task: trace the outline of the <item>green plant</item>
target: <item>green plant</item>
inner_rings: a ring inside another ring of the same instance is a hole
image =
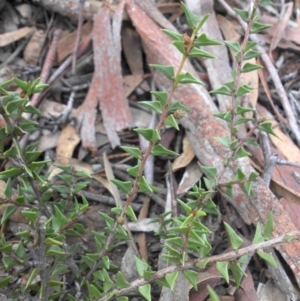
[[[79,297],[83,300],[108,300],[115,298],[120,301],[128,300],[126,293],[137,288],[146,300],[151,300],[151,283],[156,282],[171,289],[174,288],[179,271],[197,289],[198,269],[204,269],[208,263],[215,263],[218,270],[228,284],[230,272],[238,287],[245,272],[241,266],[248,253],[256,251],[261,258],[275,265],[273,258],[261,249],[286,241],[285,236],[270,239],[273,228],[273,217],[270,213],[264,230],[258,223],[252,246],[242,248],[243,240],[229,224],[223,223],[233,251],[214,256],[210,255],[211,247],[208,236],[211,232],[203,223],[203,219],[207,214],[220,215],[212,198],[219,190],[234,198],[232,185],[242,185],[249,195],[251,191],[251,183],[257,178],[257,174],[246,175],[238,167],[234,178],[225,183],[218,182],[226,169],[235,159],[250,155],[244,147],[255,129],[274,134],[270,123],[264,119],[258,121],[242,115],[254,110],[240,105],[239,98],[252,90],[250,86],[240,84],[240,74],[261,68],[259,65],[242,62],[261,54],[254,50],[255,44],[249,40],[249,32],[258,32],[266,27],[257,20],[256,11],[258,5],[270,4],[270,1],[256,0],[251,12],[235,10],[249,25],[242,44],[225,41],[226,45],[235,53],[236,63],[233,73],[233,79],[211,93],[228,95],[232,97],[232,104],[230,110],[215,115],[227,122],[230,132],[229,137],[215,137],[229,151],[222,170],[206,166],[201,167],[205,175],[202,185],[195,186],[188,194],[187,201],[177,200],[183,213],[177,217],[166,213],[152,221],[160,223],[159,236],[164,239],[164,258],[171,265],[161,270],[155,271],[142,259],[135,257],[136,267],[140,278],[130,283],[125,278],[119,270],[112,276],[116,268],[110,261],[106,253],[116,247],[113,240],[131,240],[130,235],[122,228],[127,218],[137,221],[135,214],[130,205],[136,192],[154,192],[158,189],[149,184],[143,174],[145,163],[150,154],[156,156],[177,154],[159,144],[161,128],[166,124],[178,129],[177,121],[188,109],[178,101],[172,102],[175,89],[182,84],[204,84],[190,73],[183,73],[184,62],[190,57],[214,58],[211,54],[198,47],[223,44],[211,39],[205,34],[197,34],[209,16],[207,15],[200,19],[195,15],[182,3],[188,25],[193,30],[191,35],[182,35],[167,30],[163,31],[173,39],[173,44],[182,54],[182,59],[177,72],[172,66],[150,65],[160,71],[173,83],[170,92],[160,91],[151,91],[157,100],[140,103],[160,115],[160,120],[156,128],[138,128],[134,130],[150,142],[145,152],[136,147],[123,146],[122,149],[137,160],[137,165],[128,169],[128,173],[135,178],[134,183],[114,179],[113,183],[128,196],[125,206],[111,209],[115,219],[102,212],[98,212],[106,223],[105,233],[93,232],[96,248],[95,253],[78,254],[78,244],[69,245],[67,238],[71,236],[81,237],[86,231],[78,219],[88,208],[88,201],[83,196],[79,202],[75,194],[89,185],[88,181],[78,181],[80,177],[89,178],[88,174],[77,171],[72,167],[60,165],[55,167],[59,171],[54,179],[50,173],[44,173],[44,167],[50,161],[36,161],[42,153],[35,150],[37,143],[31,144],[22,151],[19,140],[24,134],[36,130],[37,122],[23,118],[22,113],[39,114],[38,110],[28,104],[30,95],[41,91],[46,85],[39,84],[39,79],[28,83],[15,78],[1,85],[0,113],[6,122],[5,128],[0,129],[0,155],[7,169],[0,173],[0,180],[6,180],[5,199],[0,201],[7,205],[1,220],[2,225],[20,208],[24,217],[28,220],[30,229],[21,230],[17,234],[19,241],[13,244],[2,234],[0,244],[2,270],[6,272],[0,279],[0,292],[15,299],[18,295],[31,296],[35,294],[41,300],[55,300],[62,296],[71,301],[77,300],[65,286],[64,275],[69,272],[77,284]],[[249,121],[254,121],[253,129],[242,139],[236,139],[238,126]],[[6,87],[13,80],[22,90],[22,95],[6,91]],[[209,293],[212,300],[218,300],[217,294],[208,286]],[[8,149],[4,144],[5,139],[13,141]],[[50,199],[55,191],[59,196],[58,201]],[[190,252],[198,257],[192,260],[187,257]],[[28,275],[24,281],[17,282],[24,274]],[[13,197],[13,187],[17,188],[17,197]],[[287,235],[292,236],[299,235],[298,231]]]

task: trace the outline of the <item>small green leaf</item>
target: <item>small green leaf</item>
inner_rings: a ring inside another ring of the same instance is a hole
[[[89,299],[91,300],[98,299],[101,297],[101,292],[99,291],[95,285],[91,284],[87,284],[88,290]]]
[[[251,33],[259,33],[264,30],[269,28],[273,26],[270,24],[266,24],[258,22],[253,22],[252,28],[251,29]]]
[[[137,218],[131,206],[128,206],[125,212],[128,217],[130,217],[135,223],[137,220]]]
[[[9,178],[13,178],[13,177],[17,176],[22,173],[22,169],[20,168],[11,168],[4,171],[1,171],[0,174],[0,180],[5,180]]]
[[[128,174],[130,174],[132,176],[136,178],[139,174],[140,164],[141,164],[141,160],[138,160],[138,164],[135,166],[131,167],[127,169]]]
[[[185,277],[192,285],[197,292],[198,289],[197,285],[198,279],[198,272],[191,270],[184,270],[183,273]]]
[[[254,109],[253,109],[246,107],[238,106],[236,112],[237,115],[242,114],[249,112],[254,112]]]
[[[179,131],[179,128],[176,120],[173,115],[174,114],[170,114],[164,122],[165,125],[168,125],[175,128],[175,129]]]
[[[223,86],[219,88],[211,91],[209,93],[213,94],[226,95],[230,96],[231,94],[231,93],[227,87]]]
[[[253,58],[255,58],[261,55],[262,53],[258,51],[254,50],[249,50],[251,51],[247,51],[244,56],[244,61],[249,60]]]
[[[128,297],[124,296],[122,296],[117,298],[116,297],[116,301],[128,301],[129,300]]]
[[[118,289],[119,289],[123,288],[128,287],[129,283],[124,277],[122,273],[119,271],[118,270],[116,284]]]
[[[272,233],[274,229],[274,225],[273,216],[272,212],[269,212],[267,221],[266,222],[264,229],[264,236],[266,240],[270,240],[272,236]]]
[[[14,78],[14,81],[17,85],[22,91],[27,92],[28,87],[28,83],[17,78]]]
[[[186,112],[190,112],[192,111],[181,103],[177,101],[176,101],[172,103],[169,108],[168,111],[171,112],[178,110],[182,110]]]
[[[247,85],[243,85],[239,87],[236,93],[237,98],[238,97],[251,92],[253,89],[253,88]]]
[[[243,239],[239,237],[230,225],[225,222],[224,221],[224,225],[227,233],[229,237],[232,248],[235,250],[239,249],[242,245],[243,243]]]
[[[228,266],[228,262],[217,262],[216,265],[217,270],[218,270],[227,283],[229,284],[229,279]]]
[[[139,192],[152,192],[156,191],[156,188],[148,183],[145,177],[143,176],[142,176],[138,184],[139,188]]]
[[[136,147],[132,147],[120,146],[121,149],[128,153],[132,156],[137,159],[140,159],[142,154],[141,153],[140,149]]]
[[[258,255],[264,260],[270,264],[274,267],[277,268],[277,264],[273,256],[271,255],[273,254],[269,254],[265,252],[261,249],[260,248],[257,252]]]
[[[249,181],[245,183],[244,182],[243,186],[248,196],[254,195],[253,194],[252,187],[252,183],[253,182]]]
[[[191,12],[187,6],[182,2],[181,1],[181,6],[183,10],[188,24],[191,29],[195,29],[197,25],[199,22],[199,17]]]
[[[163,32],[174,40],[182,40],[182,34],[177,33],[170,30],[164,29],[162,29]]]
[[[206,175],[211,178],[215,179],[217,175],[217,169],[215,167],[207,166],[201,166],[201,168]]]
[[[30,133],[36,130],[36,128],[38,125],[39,124],[35,121],[31,120],[24,119],[26,120],[21,121],[19,125],[22,130],[26,132]]]
[[[139,285],[138,290],[143,297],[148,301],[151,301],[151,286],[150,284],[146,284],[141,286],[140,287]]]
[[[238,42],[224,41],[225,45],[229,48],[235,53],[241,52],[240,51],[240,44]]]
[[[214,137],[215,139],[223,145],[227,147],[229,147],[230,143],[231,142],[230,137],[226,136],[228,137]]]
[[[208,52],[202,50],[197,48],[193,48],[189,53],[189,57],[205,58],[216,59],[217,59],[217,57]]]
[[[185,45],[183,41],[176,40],[171,43],[183,54],[186,52]]]
[[[4,223],[14,214],[17,209],[17,207],[15,206],[9,206],[5,208],[3,215],[1,219],[1,225],[3,225],[3,223]]]
[[[248,178],[249,181],[253,181],[258,178],[259,175],[255,172],[251,172],[251,173]]]
[[[111,179],[110,181],[113,183],[126,194],[129,194],[131,190],[132,186],[132,183],[129,181],[123,181],[116,179]]]
[[[50,246],[46,253],[47,256],[60,256],[65,255],[65,251],[63,249],[56,245],[51,245],[53,246]]]
[[[38,268],[35,268],[31,269],[28,279],[26,283],[25,290],[28,286],[32,285],[31,284],[36,278],[39,272],[39,269]]]
[[[161,145],[162,144],[156,144],[158,145],[154,146],[151,152],[154,156],[169,155],[175,156],[179,155],[177,153],[170,150],[169,150]]]
[[[163,91],[150,91],[150,93],[156,97],[156,99],[160,101],[162,105],[162,106],[166,106],[167,102],[168,96],[167,92]]]
[[[190,209],[190,206],[179,199],[177,199],[178,202],[184,210],[187,216],[188,215],[189,215],[192,209],[191,207]]]
[[[111,229],[113,228],[114,223],[114,219],[102,212],[98,212],[100,216],[104,219],[106,223],[108,228]]]
[[[252,41],[248,41],[245,48],[245,52],[249,51],[251,49],[259,43]]]
[[[153,64],[150,64],[149,66],[163,73],[167,78],[171,80],[174,79],[175,74],[174,69],[174,67],[170,65],[166,66]]]
[[[220,300],[216,292],[208,285],[207,284],[207,288],[210,298],[211,301],[220,301]]]
[[[176,271],[171,273],[170,273],[165,276],[165,279],[168,284],[170,289],[173,290],[176,282],[176,280],[178,276],[178,271]]]
[[[249,63],[245,63],[245,65],[243,67],[241,72],[244,73],[246,73],[251,72],[255,70],[262,69],[263,67],[261,65]]]
[[[10,279],[11,281],[12,276],[6,276],[8,277],[4,277],[0,279],[0,286],[1,288],[5,288],[9,285]]]
[[[270,0],[260,0],[259,2],[259,6],[262,6],[260,7],[265,6],[272,6],[275,4]]]
[[[11,199],[12,193],[12,187],[11,178],[9,178],[6,184],[5,188],[4,193],[6,197],[6,198]]]
[[[254,121],[254,118],[247,118],[241,117],[243,118],[238,118],[240,119],[236,120],[235,125],[239,125],[250,121]]]
[[[136,265],[137,271],[140,277],[143,277],[144,273],[148,268],[149,266],[145,261],[144,259],[141,259],[136,256],[134,256],[134,258]]]
[[[243,21],[247,23],[249,19],[249,12],[247,10],[243,10],[236,8],[234,8],[234,11],[241,17]]]
[[[196,29],[195,30],[196,33],[200,32],[199,31],[202,27],[208,18],[209,18],[210,14],[209,13],[205,15],[204,15],[200,21],[197,25]]]
[[[178,75],[178,78],[177,76],[178,83],[185,84],[191,84],[193,83],[201,85],[205,85],[205,83],[195,77],[191,74],[187,72],[188,73],[183,74],[183,73]]]
[[[48,245],[52,245],[63,246],[63,242],[56,240],[52,238],[48,237],[47,239],[46,237],[45,244]]]
[[[204,46],[210,46],[219,45],[223,45],[223,43],[216,40],[211,39],[204,33],[203,33],[194,41],[194,45],[197,47]]]
[[[27,105],[26,107],[25,105],[24,112],[27,113],[39,115],[41,115],[41,112],[37,109],[31,105]]]
[[[230,269],[234,277],[236,286],[239,287],[241,282],[242,276],[244,272],[241,268],[239,263],[231,263],[230,265]]]
[[[247,157],[251,156],[251,153],[247,152],[243,147],[239,147],[237,151],[235,153],[234,157],[237,158]]]
[[[143,136],[146,140],[150,141],[153,135],[153,132],[154,130],[150,128],[138,128],[134,129],[134,131]]]
[[[162,112],[162,105],[160,101],[140,101],[139,103],[143,106],[159,114],[163,113]]]
[[[253,239],[252,244],[257,244],[265,241],[265,240],[262,234],[261,227],[260,223],[258,222],[256,226],[256,229],[255,234]]]
[[[207,259],[204,260],[199,263],[196,264],[196,268],[197,267],[201,269],[205,269],[207,265],[210,261],[208,257]]]
[[[262,131],[272,135],[280,139],[275,133],[273,130],[272,125],[272,123],[268,122],[264,123],[263,123],[259,125],[259,129]]]
[[[36,221],[37,216],[37,212],[29,210],[24,210],[21,212],[24,217],[31,223],[34,224]]]
[[[12,101],[7,104],[6,108],[8,113],[11,114],[17,109],[21,107],[24,103],[25,105],[24,99],[18,99],[13,101]]]

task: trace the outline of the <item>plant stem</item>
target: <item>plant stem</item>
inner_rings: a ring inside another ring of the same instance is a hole
[[[138,288],[139,287],[146,284],[151,283],[163,277],[168,274],[176,271],[180,271],[193,268],[196,264],[200,264],[205,262],[207,259],[209,263],[215,263],[221,261],[231,261],[237,258],[250,253],[256,251],[260,249],[264,249],[270,247],[274,247],[274,246],[285,242],[285,237],[291,237],[295,238],[300,237],[300,230],[296,230],[261,243],[252,245],[236,250],[231,251],[221,254],[209,257],[201,258],[194,259],[186,262],[184,266],[170,266],[164,269],[160,270],[149,279],[147,280],[140,278],[132,282],[128,287],[118,290],[114,290],[115,297],[118,297],[127,294],[128,292]],[[106,294],[97,301],[103,301],[107,300],[108,294]],[[112,293],[110,291],[109,295]]]

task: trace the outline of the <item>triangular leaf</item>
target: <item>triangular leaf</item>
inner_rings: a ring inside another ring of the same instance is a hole
[[[228,262],[217,262],[216,265],[217,270],[218,270],[227,283],[229,283],[229,279],[228,266]]]
[[[274,225],[273,216],[272,212],[269,212],[267,221],[264,228],[264,235],[265,239],[270,240],[272,236],[272,232],[274,231]]]
[[[182,40],[182,34],[177,33],[167,29],[162,29],[163,32],[174,40]]]
[[[234,157],[237,158],[247,157],[251,156],[251,153],[247,152],[243,147],[239,147],[237,151],[235,153]]]
[[[208,52],[202,50],[197,48],[193,48],[189,53],[189,57],[205,58],[216,59],[217,57]]]
[[[183,41],[176,40],[171,43],[183,54],[187,51],[186,50],[185,45]]]
[[[168,125],[175,128],[175,129],[179,131],[179,128],[177,122],[174,117],[173,114],[170,114],[164,122],[165,125]]]
[[[149,66],[163,73],[168,79],[172,80],[174,77],[175,76],[174,67],[170,65],[166,66],[153,64],[150,64]]]
[[[167,92],[163,91],[150,91],[150,93],[156,97],[156,99],[160,101],[162,105],[162,106],[166,106],[167,102],[168,96]]]
[[[263,67],[261,65],[249,63],[245,63],[245,64],[242,69],[242,73],[246,73],[251,72],[255,70],[262,69]]]
[[[228,89],[227,87],[223,86],[219,88],[211,91],[209,93],[213,94],[226,95],[230,96],[231,94],[231,93]]]
[[[192,75],[193,74],[188,73],[182,74],[184,73],[180,74],[179,74],[177,78],[178,79],[178,83],[185,84],[191,84],[193,83],[201,85],[205,85],[206,84]]]
[[[120,146],[120,148],[124,150],[126,152],[133,156],[134,158],[139,159],[141,158],[141,152],[139,148],[135,147]]]
[[[256,226],[256,228],[255,235],[253,239],[252,244],[257,244],[265,241],[265,240],[262,234],[261,227],[260,223],[258,222]]]
[[[239,237],[230,225],[225,222],[224,223],[225,228],[230,240],[231,245],[234,250],[236,250],[241,247],[243,243],[243,239]]]
[[[251,33],[259,33],[264,30],[269,28],[273,26],[270,24],[266,24],[258,22],[253,22],[252,28],[251,29]]]
[[[257,253],[262,259],[266,261],[274,267],[277,268],[277,264],[273,256],[271,255],[273,254],[269,254],[265,252],[261,249],[260,248],[257,252]]]
[[[118,289],[124,288],[128,286],[129,284],[129,282],[124,278],[123,274],[119,271],[118,271],[116,279],[116,284]]]
[[[219,45],[223,45],[223,43],[216,40],[215,40],[208,38],[206,34],[204,33],[202,34],[194,41],[194,45],[198,47],[203,46],[210,46]]]
[[[139,286],[138,289],[140,293],[147,301],[151,301],[151,285],[149,284],[144,284],[146,285]]]
[[[141,101],[138,103],[145,107],[159,114],[163,113],[162,112],[162,105],[160,101]]]
[[[197,28],[196,27],[199,21],[199,17],[191,12],[187,6],[182,2],[181,1],[181,6],[183,10],[188,24],[191,29]]]
[[[182,110],[186,112],[191,112],[191,110],[178,101],[174,101],[176,102],[173,102],[170,106],[168,110],[170,112],[178,110]]]
[[[126,194],[129,194],[131,190],[132,186],[132,183],[129,181],[121,181],[117,179],[111,179],[110,181],[113,183]]]
[[[154,156],[169,155],[175,156],[179,155],[177,153],[167,149],[168,148],[163,147],[161,144],[157,144],[159,145],[154,146],[151,152]]]
[[[183,273],[185,277],[192,285],[197,292],[198,289],[197,285],[198,279],[198,272],[191,270],[186,270],[184,271],[183,272]]]

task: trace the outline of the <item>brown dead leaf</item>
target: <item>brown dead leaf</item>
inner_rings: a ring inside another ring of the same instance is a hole
[[[273,36],[271,44],[269,50],[269,54],[272,58],[272,50],[274,50],[278,45],[283,36],[284,36],[285,30],[288,24],[288,22],[290,19],[291,15],[293,11],[293,2],[288,2],[290,3],[283,4],[281,10],[281,15],[280,17],[281,19],[277,27]]]
[[[73,53],[76,41],[77,31],[78,30],[76,30],[71,33],[68,34],[61,38],[58,44],[57,48],[58,64],[62,64],[61,63],[66,57],[72,53]],[[86,22],[82,27],[80,41],[82,41],[88,37],[91,33],[93,29],[93,23],[91,22]]]
[[[191,162],[195,155],[191,145],[187,137],[185,136],[183,139],[183,151],[174,161],[172,165],[172,170],[175,171],[181,168],[185,167]]]
[[[260,105],[257,105],[257,110],[259,114],[260,117],[267,117],[270,121],[272,123],[273,129],[275,133],[279,138],[276,137],[272,135],[268,135],[273,143],[280,151],[285,157],[288,161],[300,163],[300,151],[298,147],[293,143],[293,141],[282,132],[278,123],[274,118],[273,115]]]
[[[25,37],[29,34],[33,32],[36,29],[32,27],[24,27],[14,31],[8,32],[0,35],[0,47],[3,47],[15,42]]]
[[[24,60],[30,65],[34,65],[32,66],[38,65],[38,60],[42,51],[46,37],[46,32],[43,30],[38,30],[34,32],[34,33],[27,44],[24,50],[23,54]]]
[[[184,193],[191,189],[195,184],[199,181],[203,174],[201,171],[197,162],[191,162],[190,164],[186,166],[186,169],[184,173],[177,189],[176,194],[179,195]]]
[[[61,164],[66,165],[70,164],[70,159],[72,158],[75,147],[77,146],[80,141],[80,138],[77,130],[72,125],[68,124],[61,132],[57,143],[56,154],[56,156],[57,162]]]
[[[123,77],[123,83],[124,93],[125,97],[127,97],[140,85],[143,80],[143,75],[141,74],[136,74],[134,75],[128,75]]]
[[[143,70],[143,58],[141,42],[139,37],[136,31],[130,26],[126,23],[125,23],[122,28],[122,41],[123,51],[128,65],[130,70],[133,75],[141,75],[144,73]]]
[[[77,110],[77,117],[81,126],[81,134],[82,142],[84,147],[95,152],[97,149],[95,137],[95,130],[94,125],[96,117],[96,110],[99,105],[101,110],[107,135],[113,148],[120,144],[120,140],[117,134],[118,131],[133,125],[127,100],[124,95],[122,73],[120,57],[121,49],[120,36],[120,32],[122,21],[122,15],[125,1],[121,1],[117,7],[111,19],[111,12],[109,8],[105,6],[100,8],[95,18],[93,33],[94,57],[95,69],[91,85],[88,93],[83,104]]]

